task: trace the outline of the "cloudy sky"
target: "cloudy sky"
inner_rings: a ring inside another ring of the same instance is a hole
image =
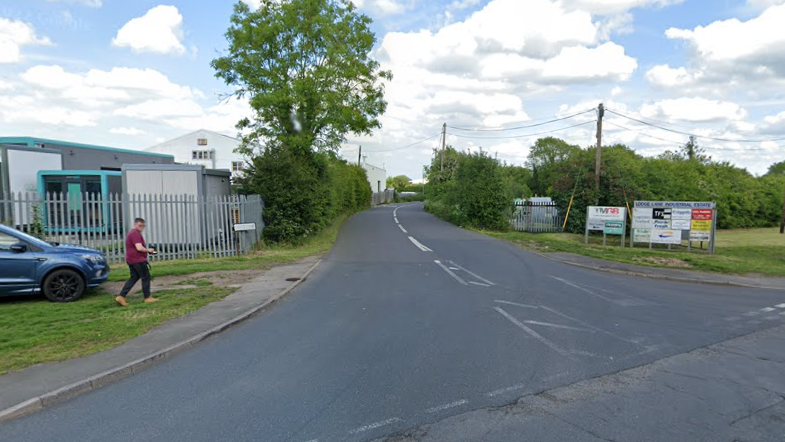
[[[785,0],[355,0],[360,9],[374,19],[378,42],[374,55],[396,78],[387,86],[388,112],[381,118],[385,127],[370,138],[350,139],[342,152],[348,158],[356,158],[359,144],[372,164],[386,165],[389,174],[405,174],[417,179],[438,143],[443,122],[448,124],[447,142],[460,149],[485,149],[508,161],[523,164],[533,141],[540,136],[555,135],[585,147],[594,143],[596,114],[590,110],[603,101],[607,109],[603,144],[621,142],[646,155],[655,155],[686,141],[686,134],[697,134],[711,155],[761,173],[773,162],[785,160],[785,6]],[[234,124],[247,111],[241,103],[219,100],[230,90],[215,78],[208,62],[226,47],[224,36],[233,0],[25,0],[0,0],[0,135],[26,135],[141,149],[201,127],[234,135]]]

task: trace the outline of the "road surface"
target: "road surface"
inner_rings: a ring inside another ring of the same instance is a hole
[[[785,293],[772,291],[675,283],[594,272],[555,263],[502,242],[451,226],[424,212],[418,203],[401,207],[381,207],[353,216],[343,227],[334,249],[307,281],[269,311],[145,372],[0,427],[0,440],[7,441],[214,441],[367,441],[466,412],[505,405],[525,395],[619,371],[784,323]]]

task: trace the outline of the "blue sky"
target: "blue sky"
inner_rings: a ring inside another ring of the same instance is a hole
[[[713,156],[763,173],[770,163],[785,159],[785,34],[785,0],[357,0],[360,10],[372,17],[379,42],[373,55],[396,77],[388,87],[389,110],[382,120],[385,127],[371,137],[349,138],[343,153],[352,159],[361,144],[370,162],[386,166],[390,173],[418,177],[438,139],[401,149],[395,149],[436,135],[444,122],[457,128],[502,129],[569,115],[604,102],[609,109],[653,124],[707,137],[701,142]],[[224,36],[234,2],[227,0],[28,0],[0,0],[0,90],[6,98],[0,102],[0,131],[4,135],[29,135],[141,149],[201,127],[234,134],[233,124],[248,111],[243,102],[217,103],[230,90],[214,77],[208,62],[225,48]],[[584,126],[552,133],[585,147],[594,141],[593,113],[560,122],[529,130],[476,133],[449,129],[448,142],[460,149],[487,149],[512,163],[523,163],[536,133],[585,122]],[[684,141],[684,136],[609,114],[605,141],[625,143],[646,155],[655,155]],[[754,143],[718,141],[709,138],[759,140]]]

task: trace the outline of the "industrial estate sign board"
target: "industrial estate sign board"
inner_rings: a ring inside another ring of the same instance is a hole
[[[622,236],[622,246],[624,245],[626,234],[627,210],[625,207],[588,206],[587,211],[587,217],[585,235],[585,240],[588,245],[589,232],[594,231],[598,231],[603,232],[603,246],[605,243],[605,239],[607,235]]]
[[[690,248],[692,247],[692,242],[709,242],[709,252],[713,254],[716,211],[716,202],[684,202],[662,201],[636,201],[633,211],[631,246],[635,243],[648,243],[651,248],[651,244],[681,245],[683,240],[687,240]]]

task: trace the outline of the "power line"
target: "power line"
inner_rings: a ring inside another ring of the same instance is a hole
[[[706,136],[699,135],[668,128],[651,123],[625,115],[611,110],[606,109],[607,111],[616,115],[642,124],[660,129],[666,131],[682,135],[691,136],[696,138],[724,142],[752,143],[785,141],[785,138],[771,139],[761,139],[757,140],[745,139],[729,139]]]
[[[655,139],[679,146],[683,145],[685,143],[677,141],[670,140],[652,135],[649,134],[640,130],[634,129],[618,124],[610,122],[606,120],[605,123],[616,127],[625,130],[637,133],[650,138]],[[770,149],[763,148],[732,149],[708,146],[700,146],[706,149],[724,151],[746,152],[747,151],[761,151],[768,150]]]
[[[392,151],[399,150],[415,146],[426,142],[441,136],[441,132],[435,135],[417,142],[404,146],[394,148],[378,150],[364,150],[368,153],[374,153],[387,152]],[[351,152],[357,149],[352,149],[348,150],[344,149],[343,152]]]
[[[463,128],[451,126],[448,126],[449,128],[462,131],[477,132],[499,132],[517,130],[541,126],[565,120],[588,113],[593,112],[595,109],[590,109],[585,111],[574,114],[560,118],[554,119],[540,123],[520,126],[508,128],[496,129],[470,128]]]
[[[531,137],[535,136],[544,135],[557,132],[591,124],[595,124],[597,122],[594,120],[574,125],[539,133],[527,134],[511,136],[499,136],[485,137],[481,136],[461,135],[452,133],[448,134],[459,138],[478,139],[482,140],[505,139],[511,139]]]

